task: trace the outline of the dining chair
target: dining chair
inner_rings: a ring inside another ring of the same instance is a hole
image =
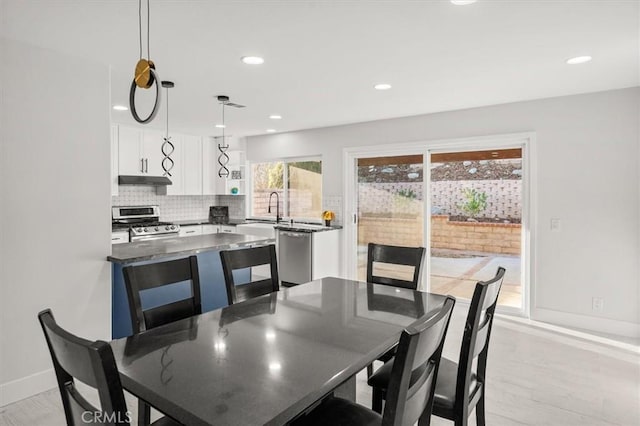
[[[89,341],[71,334],[58,325],[51,310],[46,308],[37,315],[44,333],[47,344],[52,360],[67,422],[70,426],[90,423],[103,424],[130,424],[132,420],[131,415],[127,408],[119,374],[112,350],[109,344],[103,341]],[[97,390],[100,403],[100,409],[94,406],[84,398],[75,384],[76,379]],[[163,417],[152,424],[156,426],[179,425],[167,416]]]
[[[228,303],[230,305],[252,298],[274,292],[279,290],[279,280],[275,246],[274,244],[269,245],[233,250],[222,250],[220,254],[227,293]],[[270,265],[270,277],[268,277],[247,283],[241,284],[236,284],[234,278],[233,271],[263,265]]]
[[[381,284],[411,289],[416,290],[421,280],[422,266],[424,262],[425,255],[425,251],[424,247],[406,247],[368,243],[367,270],[367,283]],[[407,280],[386,276],[379,274],[380,268],[374,273],[374,263],[381,263],[413,267],[412,280]]]
[[[499,267],[495,276],[490,280],[476,283],[466,321],[458,363],[443,357],[441,361],[434,398],[433,415],[454,421],[455,425],[467,425],[469,415],[475,406],[476,412],[476,422],[478,426],[485,426],[485,406],[484,401],[488,350],[493,318],[505,272],[505,268]],[[383,399],[389,396],[390,382],[394,360],[388,362],[374,373],[367,382],[373,387],[373,399],[372,406],[380,412]],[[473,372],[474,362],[477,366]]]
[[[123,268],[124,281],[127,292],[133,333],[136,334],[163,325],[202,313],[199,277],[197,259],[196,255],[187,258],[143,265],[131,265]],[[141,294],[162,287],[184,282],[189,281],[191,295],[180,300],[144,309]],[[147,426],[150,422],[150,406],[140,398],[139,405],[138,424]]]
[[[191,256],[187,258],[143,265],[133,265],[122,268],[127,292],[133,333],[137,333],[198,314],[202,313],[197,257]],[[186,281],[190,282],[191,295],[183,299],[151,308],[144,309],[141,300],[141,293],[150,290]]]
[[[429,425],[435,386],[443,345],[455,299],[448,296],[440,310],[434,317],[423,316],[405,329],[402,333],[397,348],[394,366],[390,377],[387,404],[382,415],[356,403],[338,397],[330,396],[321,402],[320,405],[294,422],[295,426],[345,425],[358,426],[380,425],[385,426],[413,425],[418,421],[420,426]]]
[[[367,283],[379,284],[416,290],[421,280],[422,266],[424,262],[425,254],[425,249],[422,247],[406,247],[368,243],[367,270]],[[376,272],[374,274],[374,263],[380,263],[404,266],[413,267],[412,276],[412,280],[406,280],[395,277],[384,276],[380,274],[380,268],[376,268]],[[393,358],[395,348],[378,357],[378,361],[386,362]],[[367,377],[371,376],[373,372],[373,363],[367,366]]]

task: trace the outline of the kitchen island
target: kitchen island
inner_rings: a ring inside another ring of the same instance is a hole
[[[111,255],[106,259],[112,263],[112,338],[121,338],[132,334],[127,294],[124,282],[123,268],[129,265],[140,265],[184,258],[193,255],[197,255],[203,312],[214,310],[227,305],[227,298],[219,251],[274,243],[273,239],[266,237],[238,234],[221,233],[215,234],[160,239],[113,245]],[[187,281],[168,286],[142,295],[142,303],[144,308],[156,306],[184,298],[191,294]],[[250,269],[234,272],[237,281],[242,283],[250,281]]]

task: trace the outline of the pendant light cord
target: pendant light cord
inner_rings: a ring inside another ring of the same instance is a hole
[[[166,98],[167,96],[166,105],[166,137],[168,140],[169,136],[169,131],[168,133],[169,125],[169,89],[167,86],[166,91]]]
[[[139,59],[142,59],[143,52],[142,27],[142,0],[139,0],[139,8],[138,13],[139,11]],[[150,17],[149,0],[147,0],[147,59],[151,60],[150,59]]]

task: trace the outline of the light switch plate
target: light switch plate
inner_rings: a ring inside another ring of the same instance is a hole
[[[559,232],[561,229],[561,222],[559,218],[552,218],[550,222],[550,227],[551,231],[555,232]]]

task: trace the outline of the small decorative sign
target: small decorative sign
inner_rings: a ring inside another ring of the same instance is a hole
[[[242,179],[241,171],[239,170],[235,170],[231,171],[231,179]]]

